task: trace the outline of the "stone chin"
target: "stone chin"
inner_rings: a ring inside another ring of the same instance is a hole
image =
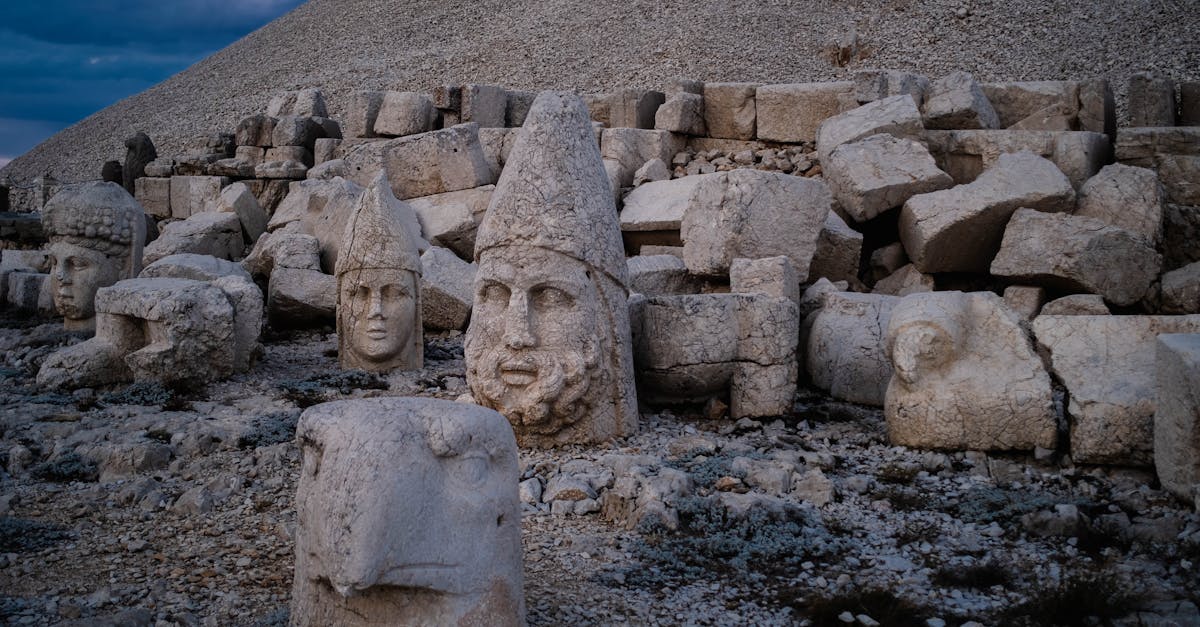
[[[478,403],[502,414],[515,426],[528,433],[547,435],[558,433],[586,416],[595,400],[596,391],[603,388],[604,369],[599,368],[599,354],[595,346],[588,346],[582,350],[562,349],[511,350],[501,346],[480,347],[478,342],[469,342],[467,346],[471,390]]]

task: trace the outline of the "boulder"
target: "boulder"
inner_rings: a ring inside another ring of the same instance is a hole
[[[1146,466],[1153,463],[1153,425],[1156,406],[1155,382],[1156,336],[1167,333],[1200,333],[1200,316],[1113,316],[1047,315],[1043,313],[1031,323],[1039,345],[1049,352],[1052,371],[1068,390],[1071,454],[1075,463],[1134,465]]]
[[[790,299],[798,304],[800,299],[799,282],[795,271],[788,257],[784,256],[776,256],[756,259],[735,258],[729,268],[730,293],[755,293]]]
[[[825,82],[816,83],[763,85],[757,88],[755,95],[755,104],[757,120],[757,137],[762,140],[795,143],[816,141],[818,127],[826,120],[858,104],[849,96],[854,90],[854,82]]]
[[[712,276],[726,275],[734,257],[756,258],[785,255],[789,257],[801,281],[806,280],[822,229],[830,210],[832,198],[827,186],[820,181],[777,173],[746,169],[738,169],[717,174],[700,183],[693,192],[681,224],[681,237],[684,243],[684,259],[693,274]]]
[[[892,366],[885,350],[885,338],[892,310],[901,299],[895,296],[833,292],[820,298],[820,307],[805,319],[801,332],[805,368],[813,385],[840,400],[880,407],[884,405],[886,389],[892,376]]]
[[[184,253],[208,255],[227,260],[241,257],[245,247],[243,241],[241,224],[236,214],[224,212],[202,212],[193,215],[185,220],[173,222],[164,226],[159,237],[145,247],[143,254],[143,262],[149,264],[166,256]]]
[[[432,101],[426,94],[414,92],[404,92],[386,91],[383,95],[372,130],[379,136],[394,137],[413,135],[427,132],[433,129],[435,113]]]
[[[461,259],[453,252],[446,248],[432,246],[421,255],[421,320],[425,329],[438,331],[457,330],[465,329],[470,316],[474,295],[475,265]]]
[[[343,157],[351,172],[351,180],[361,185],[368,185],[380,171],[386,172],[394,194],[400,200],[478,187],[494,183],[494,175],[484,157],[478,134],[478,126],[474,124],[463,124],[449,128],[385,141],[365,143],[349,148]]]
[[[1044,304],[1038,315],[1107,315],[1111,314],[1102,296],[1091,294],[1073,294],[1056,299]]]
[[[483,218],[495,188],[494,184],[477,188],[409,199],[408,203],[416,214],[422,236],[431,244],[453,250],[461,259],[473,259],[476,231]]]
[[[1197,489],[1200,485],[1200,334],[1164,334],[1158,336],[1156,345],[1154,439],[1154,465],[1163,488],[1187,503],[1197,497]]]
[[[311,167],[314,162],[314,157],[312,152],[309,148],[302,146],[277,146],[266,149],[263,156],[261,163],[275,162],[293,162],[302,164],[307,167]],[[254,166],[256,169],[260,162]]]
[[[1200,314],[1200,262],[1196,262],[1183,267],[1163,274],[1161,278],[1161,302],[1160,311],[1164,314]]]
[[[1161,241],[1163,226],[1163,191],[1157,175],[1153,170],[1120,164],[1112,164],[1106,166],[1080,188],[1075,215],[1094,218],[1140,235],[1155,246]]]
[[[863,241],[863,235],[849,226],[835,211],[830,211],[822,228],[808,273],[808,282],[823,277],[833,281],[846,281],[857,284],[859,266]]]
[[[892,208],[901,206],[912,196],[936,191],[952,187],[955,183],[949,175],[937,168],[933,158],[922,144],[908,139],[895,138],[885,133],[838,146],[822,164],[824,175],[835,198],[843,209],[857,222],[864,222]]]
[[[229,184],[229,179],[224,177],[210,176],[174,176],[170,179],[170,201],[171,217],[183,219],[206,210],[209,204],[217,199],[222,188]]]
[[[993,166],[972,183],[912,197],[903,206],[899,218],[900,238],[914,265],[922,272],[985,272],[1000,246],[1005,226],[1017,208],[1029,208],[1041,211],[1069,211],[1074,207],[1075,194],[1070,182],[1053,163],[1030,153],[1001,154]]]
[[[824,120],[817,132],[816,141],[818,157],[824,164],[834,149],[843,144],[879,134],[888,134],[898,138],[920,139],[923,131],[921,116],[912,98],[905,95],[899,95],[878,100]]]
[[[671,255],[654,255],[644,254],[627,258],[630,281],[629,286],[630,292],[642,294],[649,297],[699,293],[699,287],[689,274],[682,258]]]
[[[219,212],[230,212],[236,214],[241,225],[245,241],[252,243],[265,232],[268,218],[248,186],[243,183],[233,183],[222,190],[216,202],[215,210]]]
[[[930,85],[930,81],[926,77],[895,70],[884,70],[872,69],[855,72],[853,96],[860,105],[898,95],[908,95],[918,108],[922,105]]]
[[[684,92],[673,95],[665,101],[663,105],[659,107],[655,115],[653,127],[654,129],[695,136],[703,136],[707,134],[707,128],[705,124],[705,111],[703,95]]]
[[[704,118],[709,137],[748,140],[755,138],[756,126],[756,91],[759,85],[754,83],[714,83],[710,82],[703,85]]]
[[[336,317],[337,281],[333,275],[323,273],[318,270],[275,267],[271,273],[268,287],[267,310],[272,326],[283,328],[290,328],[332,325]]]
[[[1159,273],[1161,258],[1150,243],[1139,235],[1095,219],[1064,214],[1051,214],[1022,208],[1014,213],[1005,231],[1000,250],[991,264],[991,273],[996,276],[1044,287],[1100,294],[1107,301],[1120,306],[1132,305],[1144,297]]]
[[[969,73],[957,71],[933,82],[928,93],[922,109],[924,123],[927,128],[936,129],[994,129],[1001,128],[999,117],[989,101],[982,88]]]
[[[1175,84],[1169,79],[1160,77],[1148,72],[1141,72],[1130,75],[1127,90],[1129,119],[1131,127],[1173,127],[1176,123]]]
[[[903,266],[884,278],[876,282],[872,290],[874,294],[901,296],[918,293],[934,291],[936,286],[934,277],[920,272],[912,263]]]

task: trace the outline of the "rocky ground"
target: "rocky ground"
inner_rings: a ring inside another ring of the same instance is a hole
[[[881,412],[801,391],[793,413],[768,421],[729,421],[719,405],[643,415],[642,432],[606,448],[582,447],[521,453],[527,603],[529,624],[851,624],[868,625],[1061,624],[1200,625],[1200,514],[1170,499],[1145,471],[1073,466],[1069,459],[1045,450],[1034,457],[928,452],[888,446]],[[425,369],[386,377],[340,372],[336,365],[336,337],[328,330],[268,337],[261,360],[250,373],[201,388],[171,389],[146,384],[60,394],[38,389],[32,374],[46,353],[80,338],[61,332],[59,321],[0,318],[0,625],[272,625],[286,623],[295,525],[292,503],[299,458],[291,437],[302,408],[324,400],[382,395],[457,397],[465,391],[460,336],[427,337]]]
[[[182,154],[187,139],[216,131],[231,132],[241,118],[263,111],[270,96],[284,90],[318,86],[324,90],[333,116],[340,118],[353,91],[365,89],[431,90],[440,83],[487,83],[518,89],[573,89],[602,93],[621,87],[662,88],[679,76],[707,81],[792,82],[844,80],[863,67],[912,71],[936,78],[958,69],[971,72],[981,81],[1108,78],[1122,103],[1128,77],[1135,71],[1156,71],[1180,81],[1200,79],[1200,20],[1193,0],[1101,0],[1093,2],[1011,0],[854,0],[843,2],[760,1],[756,2],[645,0],[621,3],[581,3],[570,0],[459,0],[401,3],[384,0],[310,0],[299,8],[149,90],[119,102],[64,130],[0,170],[20,182],[49,172],[66,183],[98,178],[104,161],[124,157],[123,139],[139,130],[149,133],[165,157]],[[826,45],[838,39],[848,43],[843,65],[832,63]]]

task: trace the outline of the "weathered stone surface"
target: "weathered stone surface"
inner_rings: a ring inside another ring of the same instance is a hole
[[[267,279],[275,267],[321,271],[320,244],[316,237],[306,234],[279,231],[262,235],[245,259],[240,264],[255,277]]]
[[[903,266],[884,278],[877,281],[871,292],[875,294],[901,296],[924,292],[931,292],[935,290],[935,280],[933,276],[920,272],[912,263]]]
[[[324,117],[328,115],[324,97],[320,89],[309,88],[301,90],[283,92],[271,98],[268,105],[268,115],[275,116],[319,116]]]
[[[759,85],[754,83],[709,83],[704,84],[703,98],[705,123],[710,137],[749,140],[755,138],[756,124],[756,111],[755,94]]]
[[[684,137],[665,131],[628,128],[611,128],[602,130],[601,153],[603,159],[616,160],[621,165],[618,181],[620,187],[628,187],[632,185],[634,174],[647,162],[653,159],[658,159],[667,162],[684,147]]]
[[[794,400],[797,371],[798,309],[792,300],[758,294],[706,294],[649,298],[635,305],[635,360],[645,401],[654,404],[694,403],[710,397],[730,396],[730,418],[780,415],[790,410]]]
[[[1161,278],[1161,313],[1168,314],[1200,314],[1200,262],[1196,262],[1163,274]]]
[[[808,281],[823,277],[833,281],[846,281],[858,284],[857,279],[863,241],[863,235],[849,226],[835,211],[830,211],[822,228],[808,273]]]
[[[245,241],[252,243],[265,232],[268,220],[266,213],[260,207],[257,200],[247,185],[243,183],[233,183],[222,190],[215,204],[215,210],[219,212],[230,212],[236,215],[241,225]]]
[[[717,174],[700,183],[694,191],[681,224],[681,237],[684,243],[684,258],[691,273],[699,275],[724,275],[735,257],[758,258],[786,254],[791,260],[801,280],[805,280],[832,202],[831,193],[822,181],[745,168]]]
[[[615,128],[626,128],[651,129],[655,127],[656,112],[664,102],[665,96],[662,92],[649,90],[633,89],[622,89],[610,95],[608,105],[608,126]]]
[[[576,95],[543,91],[536,100],[521,130],[476,237],[475,307],[464,345],[468,382],[477,403],[499,409],[512,424],[521,445],[550,446],[568,443],[596,443],[635,432],[638,419],[628,321],[628,274],[612,195],[585,105]]]
[[[921,107],[931,82],[926,77],[893,70],[862,70],[855,73],[853,94],[857,102],[864,104],[897,95],[907,95],[911,97],[917,107]]]
[[[1162,239],[1163,195],[1157,174],[1153,170],[1118,164],[1112,164],[1106,166],[1080,188],[1075,215],[1094,218],[1140,235],[1152,244],[1156,244]]]
[[[1035,130],[1058,131],[1073,131],[1074,118],[1068,110],[1064,109],[1064,105],[1055,104],[1034,112],[1027,117],[1007,127],[1012,130]]]
[[[421,284],[422,266],[419,247],[419,229],[409,207],[394,198],[384,174],[380,173],[359,198],[352,213],[347,217],[335,269],[337,280],[337,327],[339,342],[339,364],[342,368],[384,372],[396,369],[412,370],[421,368],[423,363]]]
[[[317,270],[298,269],[275,267],[271,273],[268,286],[267,309],[272,326],[283,328],[309,327],[335,323],[336,318],[337,292],[337,280],[335,276],[323,273]]]
[[[1159,272],[1162,260],[1151,244],[1139,235],[1092,218],[1022,209],[1014,213],[1006,228],[1000,250],[991,264],[991,274],[1046,287],[1099,294],[1115,305],[1132,305],[1144,296]]]
[[[118,184],[122,184],[123,179],[121,162],[117,160],[108,160],[102,166],[100,176],[101,180],[105,182],[112,182]]]
[[[5,280],[5,304],[14,310],[51,315],[56,312],[55,299],[51,289],[52,282],[49,274],[24,271],[12,271],[0,273],[0,279]],[[85,328],[77,326],[74,328]]]
[[[1031,116],[1053,109],[1065,118],[1067,129],[1039,129],[1043,130],[1074,130],[1078,125],[1077,116],[1080,106],[1080,83],[1073,81],[1022,81],[1020,82],[986,83],[981,85],[982,91],[995,111],[999,122],[998,128],[1010,128],[1017,124],[1028,121]]]
[[[817,132],[816,141],[818,156],[822,163],[826,162],[834,150],[840,145],[879,134],[888,134],[897,138],[920,139],[923,132],[921,116],[911,97],[900,95],[881,99],[829,118],[823,122]]]
[[[316,119],[309,117],[286,116],[278,118],[272,131],[271,146],[277,148],[287,146],[297,146],[307,148],[310,152],[314,147],[316,139],[326,136],[324,129]]]
[[[396,137],[424,133],[432,130],[435,114],[432,101],[426,94],[415,92],[404,92],[386,91],[383,96],[373,127],[374,133],[381,136]]]
[[[143,209],[121,185],[109,182],[92,182],[64,186],[42,207],[42,227],[49,241],[50,275],[50,288],[57,311],[64,316],[65,327],[69,330],[91,329],[94,325],[94,301],[97,290],[111,285],[122,279],[135,277],[142,267],[147,222]]]
[[[838,146],[823,164],[823,171],[834,197],[855,221],[864,222],[889,209],[903,205],[912,196],[948,188],[954,185],[953,179],[938,168],[928,150],[918,142],[881,134]]]
[[[1176,112],[1174,83],[1170,79],[1158,77],[1151,73],[1142,72],[1130,75],[1127,92],[1130,127],[1170,127],[1175,125]]]
[[[493,175],[493,180],[499,176],[508,158],[517,136],[518,128],[480,128],[478,134],[484,157]]]
[[[1019,317],[1005,306],[1001,298],[989,292],[936,292],[906,296],[894,307],[888,326],[886,344],[894,372],[886,393],[885,412],[890,442],[903,446],[963,450],[1030,450],[1036,447],[1053,449],[1057,441],[1057,429],[1049,377],[1022,329]]]
[[[262,162],[266,154],[266,149],[261,147],[253,146],[238,146],[235,152],[235,160],[242,161],[251,164],[256,165]],[[324,141],[333,141],[331,140],[321,140]]]
[[[1059,298],[1046,303],[1042,308],[1039,315],[1107,315],[1111,314],[1102,296],[1090,294],[1075,294]]]
[[[630,291],[647,296],[665,296],[697,293],[699,289],[690,275],[682,259],[672,255],[654,255],[644,254],[631,257],[627,259]]]
[[[352,94],[341,120],[345,137],[350,138],[360,138],[375,137],[374,126],[380,110],[383,104],[384,91],[363,90]]]
[[[755,293],[784,298],[799,303],[800,294],[798,277],[788,257],[784,256],[775,256],[756,259],[735,258],[731,264],[729,274],[731,293]]]
[[[623,207],[620,213],[620,227],[622,231],[632,232],[647,231],[678,231],[681,227],[683,217],[688,208],[691,197],[701,183],[718,174],[689,176],[667,181],[650,182],[637,187],[625,197]]]
[[[470,316],[474,295],[475,265],[461,259],[453,252],[446,248],[432,246],[420,256],[423,270],[421,277],[421,319],[425,329],[440,331],[465,329]]]
[[[135,199],[143,208],[146,214],[158,218],[164,218],[171,217],[171,178],[157,178],[143,177],[135,180]]]
[[[273,146],[273,138],[276,119],[267,115],[259,114],[244,118],[238,124],[235,130],[235,141],[238,146],[261,147],[265,148]]]
[[[507,92],[503,87],[475,84],[462,85],[461,94],[460,123],[474,123],[481,127],[504,127],[507,107]]]
[[[349,167],[342,158],[322,162],[313,168],[309,169],[306,175],[306,179],[331,180],[338,177],[345,178],[350,175]]]
[[[450,249],[463,259],[473,259],[477,228],[482,221],[495,189],[492,184],[482,187],[411,199],[407,201],[414,211],[420,224],[421,234],[430,244]]]
[[[1146,167],[1155,166],[1155,157],[1159,155],[1200,155],[1200,127],[1184,127],[1150,127],[1120,128],[1116,134],[1115,157],[1119,162]]]
[[[1077,463],[1106,463],[1126,465],[1150,465],[1153,458],[1153,418],[1155,411],[1155,337],[1165,333],[1200,333],[1200,316],[1114,316],[1042,315],[1034,319],[1032,327],[1038,343],[1049,351],[1054,374],[1067,386],[1069,401],[1067,410],[1071,426],[1070,438],[1072,459]]]
[[[664,161],[658,158],[655,158],[648,161],[637,170],[634,175],[632,184],[636,187],[648,182],[652,182],[670,180],[672,175],[671,171]]]
[[[909,260],[901,242],[894,242],[873,250],[870,257],[870,280],[877,281],[889,276],[902,267],[909,264]]]
[[[254,176],[256,171],[257,165],[262,162],[261,158],[258,162],[252,162],[235,158],[222,159],[212,163],[207,166],[204,171],[205,175],[214,176],[241,178],[249,178]]]
[[[1196,488],[1200,483],[1200,334],[1164,334],[1158,336],[1156,346],[1156,406],[1154,416],[1154,462],[1157,474],[1164,488],[1186,502],[1195,498]]]
[[[936,129],[992,129],[1001,128],[999,117],[981,87],[969,73],[957,71],[933,82],[928,93],[922,109],[924,123],[927,128]]]
[[[347,140],[334,138],[319,138],[314,145],[314,164],[318,165],[335,160],[341,161],[341,146]]]
[[[289,161],[266,161],[255,166],[254,173],[256,177],[263,179],[275,179],[298,180],[305,178],[309,167],[304,163],[299,161]]]
[[[172,217],[183,219],[206,210],[209,203],[216,200],[222,188],[229,184],[229,179],[224,177],[208,176],[172,176],[170,180],[170,204]]]
[[[310,234],[319,239],[321,250],[321,269],[328,274],[333,273],[345,228],[346,221],[365,189],[347,180],[336,178],[330,181],[310,180],[293,183],[288,194],[279,205],[268,223],[268,231],[285,229],[291,232]]]
[[[1037,316],[1045,300],[1045,290],[1040,287],[1012,285],[1005,288],[1003,294],[1004,303],[1011,310],[1027,321]]]
[[[301,146],[277,146],[266,149],[262,162],[264,163],[277,162],[294,162],[302,164],[310,168],[314,162],[312,151],[308,148]]]
[[[165,225],[158,238],[145,247],[144,261],[148,264],[169,255],[188,253],[208,255],[227,260],[241,257],[244,249],[241,225],[237,215],[232,213],[215,211],[198,213],[185,220],[173,222]]]
[[[888,383],[892,376],[892,366],[885,350],[885,337],[892,310],[901,299],[894,296],[836,292],[822,296],[820,308],[808,315],[801,330],[802,344],[805,355],[804,366],[813,385],[840,400],[883,407]]]
[[[470,124],[379,142],[371,142],[349,148],[343,157],[351,171],[351,180],[366,186],[381,171],[386,172],[394,194],[401,200],[477,187],[493,183],[493,174],[484,157],[478,134],[478,126]]]
[[[125,139],[126,152],[122,170],[122,185],[130,195],[135,193],[135,180],[147,176],[145,170],[146,166],[157,158],[157,151],[149,136],[143,132],[139,132]]]
[[[1110,161],[1111,147],[1108,136],[1091,132],[1072,132],[997,130],[959,130],[955,131],[926,131],[924,138],[939,168],[947,172],[960,184],[972,182],[984,171],[993,167],[1000,155],[1028,151],[1052,161],[1067,176],[1076,190]]]
[[[512,627],[524,624],[517,449],[511,431],[501,416],[482,407],[434,399],[378,398],[325,403],[305,410],[296,429],[305,468],[297,487],[296,571],[292,590],[291,623],[300,626],[343,625],[350,627],[386,624],[423,625],[490,625]],[[430,569],[430,563],[453,565]]]
[[[1171,202],[1190,205],[1200,205],[1200,156],[1194,155],[1159,155],[1158,160],[1158,172],[1167,196]]]
[[[1182,81],[1178,83],[1179,93],[1179,111],[1178,124],[1182,126],[1200,126],[1200,81]]]
[[[795,143],[816,141],[818,128],[825,120],[843,112],[845,108],[846,96],[854,91],[854,82],[826,82],[816,83],[762,85],[756,89],[755,104],[757,119],[757,137],[762,140]]]
[[[703,94],[680,93],[671,96],[657,109],[653,125],[654,129],[689,135],[702,136],[707,134],[707,127],[705,123],[705,110]]]
[[[922,272],[985,272],[999,248],[1006,224],[1017,208],[1029,208],[1041,211],[1071,211],[1076,196],[1070,182],[1053,163],[1030,153],[1000,154],[994,166],[971,183],[940,191],[914,196],[904,204],[898,220],[901,240],[914,265]]]
[[[537,95],[537,92],[507,89],[506,101],[505,126],[511,128],[518,128],[522,126],[528,114],[530,108]]]

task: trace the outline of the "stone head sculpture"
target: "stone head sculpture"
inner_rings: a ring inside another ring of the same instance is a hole
[[[70,330],[92,330],[95,324],[95,296],[97,289],[112,285],[119,280],[136,277],[140,269],[146,227],[144,210],[130,194],[118,184],[109,182],[89,182],[64,187],[46,203],[42,214],[43,227],[50,241],[51,287],[56,308],[65,318],[65,327]]]
[[[467,379],[476,401],[507,416],[521,445],[550,446],[567,443],[600,442],[636,431],[637,407],[633,378],[628,306],[627,271],[614,203],[585,105],[575,95],[545,92],[536,98],[506,165],[476,238],[475,259],[478,264],[474,309],[465,342]]]
[[[404,208],[394,196],[382,173],[362,195],[352,214],[348,217],[336,265],[338,290],[337,325],[339,340],[339,361],[342,368],[383,372],[396,369],[419,369],[423,362],[423,341],[419,285],[422,268],[416,240],[401,216]]]
[[[500,414],[476,405],[424,398],[376,398],[327,403],[307,409],[298,423],[297,438],[303,453],[302,473],[297,490],[296,564],[291,615],[292,625],[519,625],[524,621],[517,451],[511,428]]]

